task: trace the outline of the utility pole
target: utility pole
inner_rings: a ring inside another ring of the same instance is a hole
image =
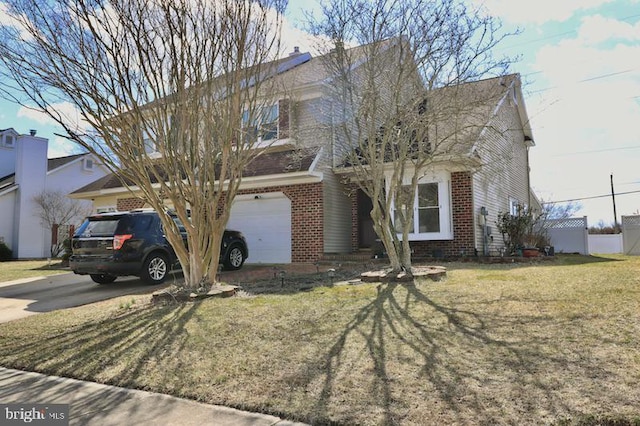
[[[619,229],[617,221],[617,216],[616,207],[615,196],[613,178],[613,174],[610,175],[611,188],[611,192],[613,205],[614,221],[614,232],[619,233]]]

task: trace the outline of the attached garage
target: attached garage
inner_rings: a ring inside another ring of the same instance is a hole
[[[249,249],[249,257],[246,263],[291,263],[291,200],[281,192],[237,196],[233,203],[227,228],[240,231],[245,235]]]

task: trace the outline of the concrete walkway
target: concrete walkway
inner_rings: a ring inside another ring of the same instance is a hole
[[[274,416],[247,412],[225,407],[205,404],[155,393],[128,389],[65,378],[45,376],[41,374],[8,369],[0,367],[0,404],[69,404],[69,425],[98,425],[102,426],[141,425],[168,425],[265,426],[273,425],[284,426],[304,426],[304,424],[287,421]],[[3,424],[3,414],[0,412],[0,424]]]

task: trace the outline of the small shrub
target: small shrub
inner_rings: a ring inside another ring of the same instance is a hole
[[[68,238],[63,241],[62,245],[64,249],[64,252],[61,259],[62,261],[62,265],[64,266],[68,266],[69,264],[69,258],[71,257],[72,253],[71,243],[71,239]]]
[[[545,218],[544,214],[538,216],[529,208],[519,205],[517,208],[517,214],[513,215],[509,212],[499,212],[496,224],[498,231],[502,234],[505,245],[509,253],[514,253],[518,250],[525,248],[537,248],[542,249],[546,246],[550,245],[549,240],[544,222]]]
[[[0,243],[0,261],[7,261],[12,259],[13,257],[12,251],[5,243],[1,242]]]

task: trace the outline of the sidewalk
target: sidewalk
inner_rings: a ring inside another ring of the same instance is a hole
[[[274,416],[247,412],[225,407],[205,404],[160,394],[122,388],[65,378],[45,376],[41,374],[8,369],[0,367],[0,403],[69,404],[70,425],[98,425],[102,426],[141,425],[168,425],[261,426],[275,425],[280,426],[304,426],[304,424],[287,421]]]

